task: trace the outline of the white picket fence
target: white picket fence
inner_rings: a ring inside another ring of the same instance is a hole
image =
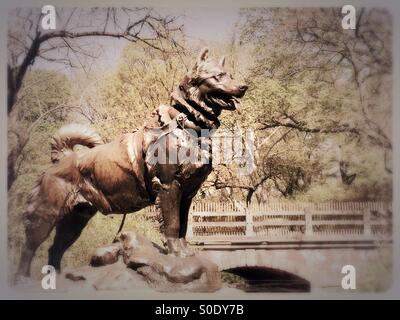
[[[391,238],[391,221],[392,211],[390,203],[380,202],[338,202],[316,203],[291,203],[279,202],[258,204],[254,203],[246,207],[245,203],[236,202],[234,203],[194,203],[190,211],[187,238],[192,241],[223,240],[246,240],[263,238],[268,241],[275,240],[302,240],[319,241],[338,240],[342,241],[365,240],[379,240]]]
[[[320,203],[288,202],[252,203],[248,206],[243,202],[194,202],[191,207],[188,224],[187,237],[191,242],[224,241],[254,241],[259,242],[264,239],[266,241],[289,241],[293,240],[322,241],[386,240],[391,239],[392,229],[392,208],[391,203],[383,202],[330,202]],[[158,214],[156,207],[151,205],[144,210],[149,216]]]

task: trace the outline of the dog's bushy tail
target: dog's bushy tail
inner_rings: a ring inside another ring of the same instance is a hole
[[[95,131],[90,128],[80,124],[73,123],[64,126],[60,128],[56,134],[55,133],[50,142],[51,146],[51,161],[55,163],[72,152],[75,145],[82,145],[87,147],[92,148],[98,145],[104,144],[103,140]]]

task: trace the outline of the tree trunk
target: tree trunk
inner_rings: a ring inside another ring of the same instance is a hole
[[[248,192],[246,198],[246,206],[250,206],[249,205],[251,202],[252,197],[255,191],[255,189],[254,188],[250,188],[249,190],[248,188]]]
[[[8,170],[7,177],[7,190],[9,191],[11,188],[17,177],[16,169],[15,165],[20,153],[19,150],[19,146],[15,147],[9,152],[8,157],[8,161],[7,166]]]
[[[38,54],[41,42],[40,35],[40,31],[36,37],[33,41],[25,57],[20,66],[13,69],[8,65],[7,71],[8,73],[7,77],[8,79],[8,93],[7,110],[9,115],[13,108],[16,101],[17,95],[22,85],[23,80],[28,69],[28,67],[34,63],[35,58]]]

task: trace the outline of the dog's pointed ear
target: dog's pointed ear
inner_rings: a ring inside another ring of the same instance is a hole
[[[198,63],[204,62],[207,59],[209,50],[206,46],[205,48],[202,49],[198,57],[197,62]]]
[[[224,67],[225,63],[225,56],[222,56],[219,62],[219,65],[222,67]]]

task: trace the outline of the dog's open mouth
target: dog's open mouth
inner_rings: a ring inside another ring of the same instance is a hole
[[[217,95],[209,95],[207,98],[213,107],[219,107],[222,109],[231,110],[235,110],[239,111],[240,104],[239,99],[231,95],[221,93]]]

